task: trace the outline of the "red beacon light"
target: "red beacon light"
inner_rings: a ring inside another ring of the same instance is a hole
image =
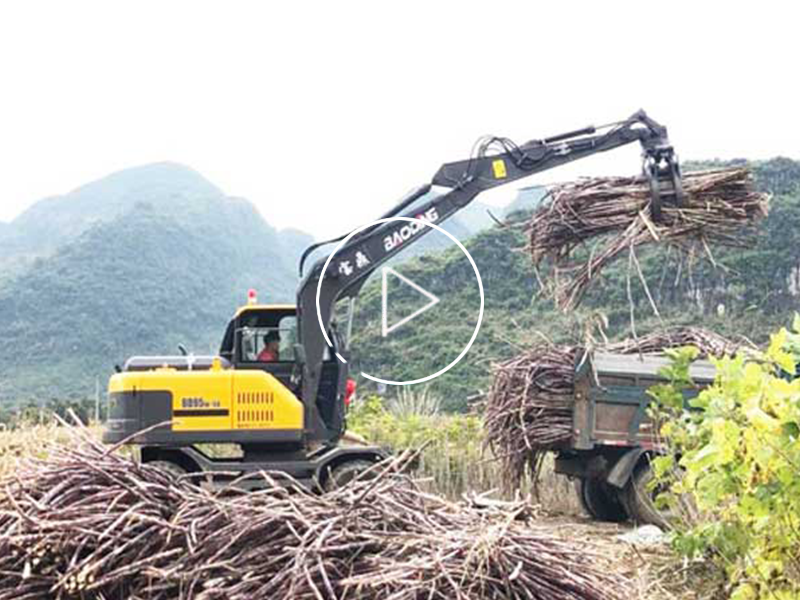
[[[253,305],[257,303],[257,294],[255,289],[252,288],[248,290],[248,305]]]
[[[345,406],[349,406],[354,398],[356,391],[357,385],[355,380],[351,379],[347,379],[346,383],[346,387],[344,401]]]

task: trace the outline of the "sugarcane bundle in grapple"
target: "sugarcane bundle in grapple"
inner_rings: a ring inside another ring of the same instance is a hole
[[[704,357],[732,355],[747,345],[746,341],[736,343],[714,333],[695,327],[675,327],[639,337],[592,347],[539,343],[516,357],[495,366],[494,379],[485,410],[486,437],[494,455],[500,459],[510,485],[518,486],[526,472],[536,476],[546,451],[556,451],[562,462],[556,466],[567,474],[596,483],[609,475],[620,458],[628,451],[633,451],[630,471],[619,473],[620,490],[626,486],[644,452],[654,450],[655,443],[646,410],[649,400],[647,389],[660,380],[660,370],[669,363],[662,353],[669,348],[695,346]],[[704,361],[693,368],[697,383],[703,385],[713,381],[713,366]],[[597,510],[595,516],[629,517],[620,507],[618,512]]]
[[[25,463],[16,475],[0,479],[0,599],[79,598],[86,600],[117,598],[247,600],[258,598],[333,600],[348,598],[413,600],[423,598],[582,600],[620,599],[628,596],[619,578],[602,571],[602,559],[590,544],[557,537],[549,527],[530,522],[531,507],[523,503],[494,503],[490,509],[477,503],[453,503],[422,490],[402,472],[408,454],[375,466],[371,476],[323,494],[308,493],[298,483],[265,473],[259,492],[229,488],[213,491],[202,489],[157,468],[109,452],[86,436],[78,446],[49,448],[52,459]]]
[[[593,178],[555,187],[550,193],[549,199],[536,210],[527,226],[528,249],[535,265],[542,268],[545,287],[562,309],[568,310],[576,307],[590,284],[608,264],[626,253],[633,253],[636,247],[655,244],[670,245],[685,254],[704,255],[713,260],[712,249],[716,246],[741,247],[753,243],[755,223],[768,212],[768,195],[755,191],[751,174],[747,168],[730,168],[690,173],[682,177],[682,189],[673,202],[661,204],[652,193],[653,179],[644,177],[611,177]]]

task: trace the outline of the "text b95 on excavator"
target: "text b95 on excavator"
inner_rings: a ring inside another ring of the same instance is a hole
[[[347,444],[345,411],[352,384],[348,374],[349,342],[332,319],[337,302],[348,300],[351,320],[357,295],[371,273],[429,231],[423,222],[441,223],[471,202],[482,192],[591,155],[639,141],[643,151],[645,175],[650,179],[654,216],[664,204],[680,204],[683,196],[677,160],[664,128],[641,111],[624,120],[601,127],[590,127],[518,145],[506,138],[485,138],[470,159],[444,164],[429,183],[415,190],[379,219],[402,217],[421,221],[410,236],[400,230],[410,231],[407,220],[389,221],[362,229],[337,250],[336,264],[358,265],[349,269],[326,269],[323,257],[303,276],[303,266],[310,252],[324,245],[343,240],[345,236],[311,246],[301,258],[297,305],[258,305],[254,296],[234,314],[224,335],[218,356],[171,356],[131,357],[109,381],[109,417],[103,438],[106,443],[139,445],[144,462],[156,462],[166,469],[219,482],[236,478],[241,487],[258,487],[260,471],[286,473],[304,485],[320,488],[343,483],[386,456],[381,449],[363,444]],[[238,444],[242,452],[234,458],[213,458],[201,446],[214,443]]]

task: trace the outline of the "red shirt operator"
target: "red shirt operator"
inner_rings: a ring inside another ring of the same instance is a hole
[[[267,334],[264,341],[266,343],[258,355],[257,360],[260,362],[275,362],[279,360],[279,348],[280,342],[278,333],[273,331]]]

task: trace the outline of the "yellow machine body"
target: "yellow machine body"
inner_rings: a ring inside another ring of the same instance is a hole
[[[202,482],[252,489],[264,487],[264,472],[288,476],[288,482],[317,490],[334,480],[338,486],[353,475],[353,465],[371,464],[387,456],[381,449],[361,444],[322,443],[318,416],[315,422],[317,401],[309,405],[301,401],[297,379],[303,368],[303,358],[297,359],[297,310],[292,305],[262,305],[253,301],[239,309],[229,323],[217,355],[191,355],[183,349],[180,356],[131,356],[109,381],[109,415],[103,437],[105,443],[137,445],[141,461],[148,463],[165,463],[185,473],[202,474]],[[320,384],[330,397],[338,399],[344,384],[344,376],[335,360],[329,360],[321,371]],[[208,453],[207,444],[236,445],[222,453]]]
[[[277,361],[272,363],[258,363],[254,356],[246,357],[240,353],[238,362],[222,356],[210,357],[176,356],[133,357],[126,364],[125,369],[111,377],[108,389],[110,402],[108,430],[103,438],[110,442],[118,442],[142,430],[148,430],[136,439],[137,444],[188,444],[210,442],[262,444],[299,443],[303,440],[306,414],[305,407],[289,387],[292,364],[287,358],[288,351],[283,347]],[[274,328],[284,322],[294,323],[296,308],[290,305],[261,305],[253,303],[239,309],[233,319],[232,337],[237,327]]]
[[[134,394],[143,397],[143,409],[148,410],[147,402],[148,392],[169,392],[171,396],[172,431],[279,430],[303,430],[303,406],[296,396],[271,374],[261,371],[225,369],[213,369],[206,371],[180,371],[170,368],[160,368],[152,371],[122,373],[112,376],[109,386],[109,392],[112,397],[122,397]]]

